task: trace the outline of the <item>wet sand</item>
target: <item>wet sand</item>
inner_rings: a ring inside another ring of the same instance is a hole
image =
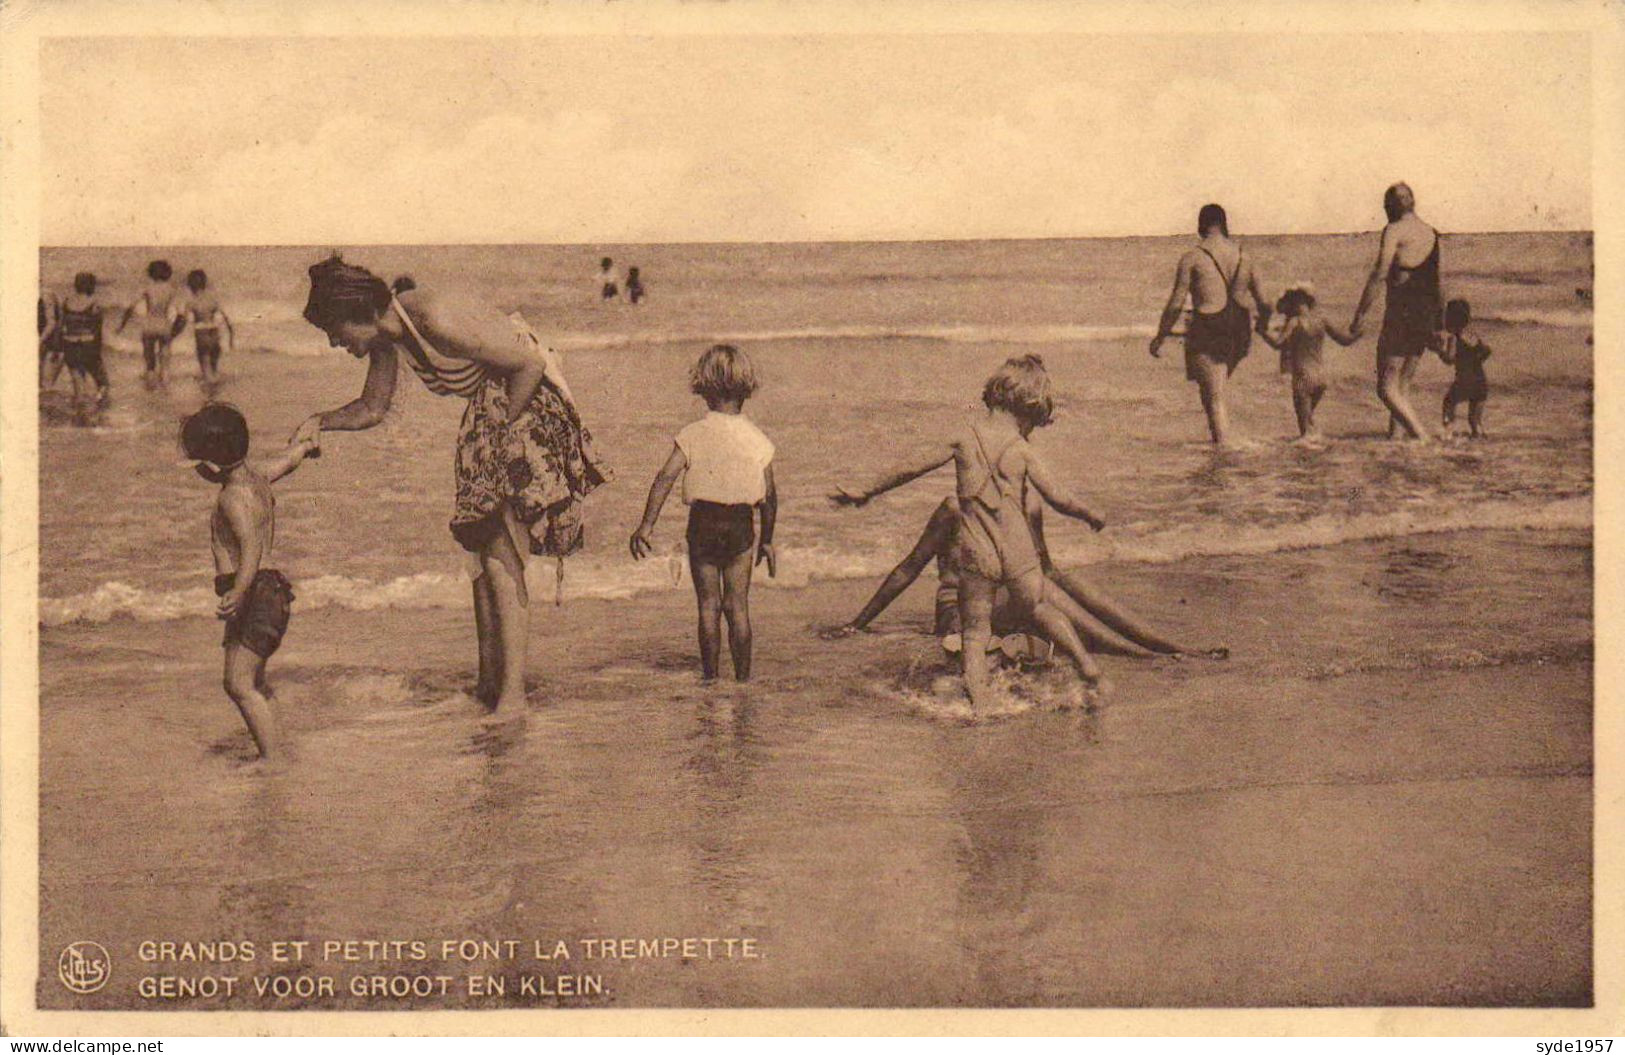
[[[1120,691],[1098,714],[1057,708],[1065,678],[1042,675],[1004,718],[976,721],[932,690],[943,672],[929,637],[930,581],[920,582],[864,636],[828,643],[814,633],[855,613],[873,583],[852,580],[754,593],[758,679],[749,687],[698,684],[687,589],[537,608],[529,711],[523,722],[493,728],[470,700],[474,632],[466,610],[300,610],[271,671],[293,751],[279,768],[248,761],[252,745],[219,686],[218,623],[200,618],[42,630],[41,1006],[152,1008],[135,990],[140,976],[221,969],[138,961],[141,940],[543,938],[706,936],[756,939],[761,959],[577,961],[568,970],[599,972],[605,994],[368,1000],[345,995],[342,983],[359,972],[435,973],[444,963],[257,966],[244,973],[336,976],[338,995],[305,1000],[185,999],[164,1004],[197,1008],[576,1006],[961,1006],[1588,1005],[1591,997],[1591,540],[1588,531],[1441,533],[1255,556],[1090,567],[1090,577],[1182,634],[1229,643],[1230,662],[1104,659]],[[56,952],[73,940],[98,940],[115,960],[114,980],[98,994],[73,999],[55,982]],[[495,963],[456,964],[456,973],[518,971]]]

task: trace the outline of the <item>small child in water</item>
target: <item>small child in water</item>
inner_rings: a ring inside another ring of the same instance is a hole
[[[640,269],[635,266],[629,268],[626,279],[625,288],[630,303],[637,304],[645,295],[645,290],[640,278]]]
[[[74,279],[74,292],[62,300],[56,330],[56,339],[62,352],[62,361],[70,372],[76,418],[81,423],[88,424],[96,414],[107,406],[110,398],[110,382],[103,360],[104,308],[96,298],[97,278],[90,272],[79,272]]]
[[[235,336],[231,320],[219,303],[217,295],[210,290],[206,272],[198,268],[188,274],[186,282],[190,295],[184,307],[184,316],[191,321],[201,384],[206,388],[211,388],[219,383],[219,365],[222,349],[220,331],[223,324],[229,341],[234,348]]]
[[[143,382],[149,388],[167,385],[167,370],[172,341],[184,326],[179,291],[172,281],[173,271],[167,260],[153,260],[147,267],[148,284],[139,297],[128,306],[115,331],[121,333],[137,310],[143,314],[141,330],[144,367]]]
[[[279,647],[288,625],[293,594],[288,580],[280,572],[265,566],[274,541],[275,523],[271,483],[292,472],[306,457],[320,455],[313,441],[296,442],[274,457],[259,464],[248,464],[249,431],[242,413],[228,404],[210,403],[183,422],[182,447],[201,477],[221,487],[211,519],[211,547],[216,570],[215,591],[221,598],[216,614],[224,621],[224,689],[239,709],[263,758],[280,752],[280,741],[265,674],[266,662]]]
[[[1447,427],[1455,423],[1457,410],[1461,402],[1468,402],[1470,434],[1472,438],[1483,438],[1483,408],[1488,397],[1488,386],[1484,363],[1491,354],[1490,348],[1477,338],[1476,332],[1470,330],[1471,312],[1469,303],[1463,299],[1452,299],[1445,307],[1445,336],[1440,354],[1442,359],[1455,367],[1455,378],[1443,400],[1443,423]]]
[[[652,535],[662,508],[679,476],[683,477],[683,498],[690,508],[687,532],[688,557],[698,605],[702,676],[709,681],[717,677],[721,647],[721,618],[726,616],[731,656],[737,681],[750,679],[752,638],[748,601],[753,566],[766,561],[769,576],[776,576],[776,556],[772,541],[776,523],[777,495],[773,472],[774,445],[742,412],[743,404],[759,387],[752,364],[745,353],[730,345],[716,345],[705,352],[690,372],[690,388],[708,404],[707,416],[679,430],[670,456],[653,481],[641,524],[629,540],[632,557],[638,561],[653,553]],[[753,518],[760,509],[760,535]]]
[[[1258,331],[1267,343],[1280,352],[1280,373],[1291,375],[1291,391],[1301,439],[1316,439],[1320,434],[1313,417],[1327,386],[1323,361],[1323,342],[1328,335],[1345,347],[1351,345],[1355,337],[1326,318],[1317,305],[1314,288],[1309,282],[1300,282],[1288,288],[1277,302],[1276,310],[1286,320],[1278,336],[1271,336],[1266,327],[1266,319],[1260,319]]]

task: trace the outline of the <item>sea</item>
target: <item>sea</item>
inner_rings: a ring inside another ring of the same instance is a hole
[[[339,971],[337,994],[273,1003],[194,997],[195,1008],[491,1006],[1197,1006],[1583,1003],[1589,1000],[1593,445],[1592,238],[1585,232],[1444,235],[1446,295],[1466,298],[1491,355],[1485,438],[1393,443],[1374,391],[1374,338],[1328,350],[1321,443],[1297,444],[1289,384],[1258,340],[1226,389],[1240,443],[1214,450],[1176,340],[1159,360],[1146,352],[1185,238],[893,243],[342,247],[347,260],[433,288],[462,287],[526,319],[562,356],[583,418],[617,476],[588,500],[586,550],[563,565],[534,561],[530,711],[519,727],[488,725],[468,695],[475,665],[468,579],[451,534],[452,450],[462,406],[404,377],[384,425],[325,437],[322,453],[278,485],[275,564],[294,581],[294,621],[270,674],[293,745],[290,762],[263,767],[222,690],[207,531],[212,495],[179,450],[179,422],[204,402],[188,335],[177,340],[168,389],[144,389],[135,326],[108,340],[113,403],[91,427],[76,423],[63,382],[40,396],[42,998],[60,1006],[151,1007],[136,989],[141,940],[192,937],[755,937],[761,961],[605,961],[607,996],[359,998],[342,987],[358,971],[428,971],[438,964],[292,964],[289,973]],[[1033,440],[1056,474],[1108,520],[1105,532],[1049,517],[1056,557],[1176,636],[1231,649],[1228,662],[1104,659],[1119,692],[1100,710],[1076,708],[1063,671],[1005,677],[995,712],[970,711],[930,636],[930,581],[920,583],[859,638],[826,641],[904,554],[953,482],[943,470],[854,511],[827,499],[943,448],[1003,359],[1041,354],[1060,394],[1057,418]],[[762,385],[744,409],[777,445],[778,576],[756,573],[756,681],[746,687],[699,683],[680,503],[664,511],[652,560],[633,562],[626,544],[677,429],[704,413],[686,374],[704,348],[725,340],[749,353]],[[110,306],[137,297],[149,259],[206,271],[237,331],[216,396],[245,411],[257,455],[275,452],[305,417],[357,397],[365,368],[302,320],[306,269],[334,246],[45,248],[42,282],[58,291],[89,270]],[[1269,290],[1310,279],[1333,320],[1348,321],[1377,248],[1375,234],[1244,237]],[[97,996],[70,998],[53,977],[61,944],[94,938],[131,966]],[[595,276],[600,256],[640,268],[646,300],[601,302]],[[1426,356],[1412,398],[1435,424],[1451,368]]]

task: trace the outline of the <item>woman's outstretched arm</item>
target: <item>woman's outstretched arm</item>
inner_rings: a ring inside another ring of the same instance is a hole
[[[935,456],[927,463],[897,471],[881,478],[871,487],[855,493],[841,487],[828,497],[838,506],[862,506],[879,495],[915,480],[949,463],[953,456],[951,452],[945,455]]]
[[[362,392],[358,398],[338,408],[312,415],[296,431],[290,442],[295,443],[306,442],[318,445],[321,430],[354,431],[369,429],[381,423],[392,403],[397,381],[397,353],[393,346],[378,348],[369,353],[368,370]]]

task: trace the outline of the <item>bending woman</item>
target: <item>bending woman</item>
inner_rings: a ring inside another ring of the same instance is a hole
[[[468,400],[457,440],[452,535],[474,559],[473,602],[479,650],[478,698],[500,712],[522,709],[530,608],[523,570],[529,554],[565,557],[582,547],[581,499],[610,478],[579,418],[558,359],[529,332],[488,304],[430,294],[403,277],[391,288],[368,271],[333,258],[309,268],[311,287],[304,318],[327,333],[331,344],[369,362],[361,396],[342,407],[310,416],[297,430],[293,439],[319,442],[321,430],[354,431],[378,426],[393,401],[400,355],[432,393]]]

